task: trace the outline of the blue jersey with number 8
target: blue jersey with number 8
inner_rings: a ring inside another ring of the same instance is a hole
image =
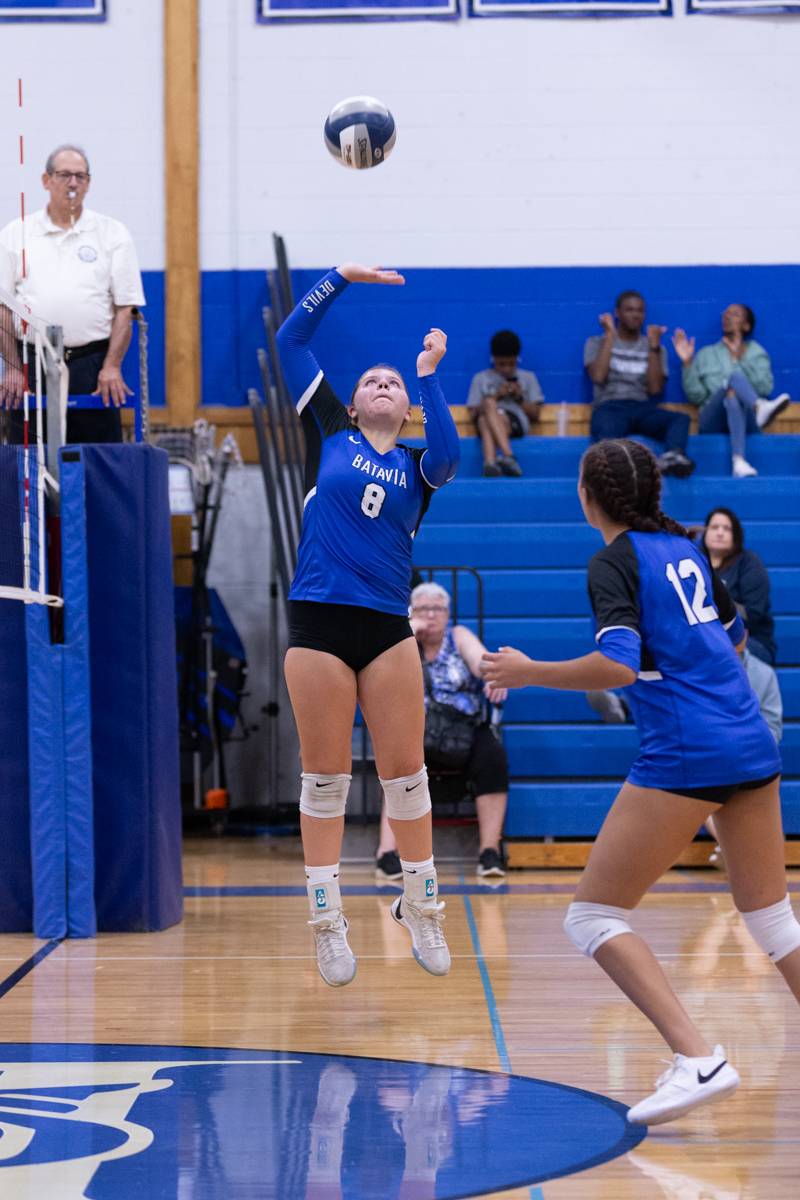
[[[303,526],[296,572],[290,592],[291,600],[317,601],[362,606],[400,615],[408,613],[413,538],[434,490],[425,481],[419,466],[423,451],[399,445],[384,455],[377,452],[360,432],[352,428],[343,406],[323,377],[301,414],[307,445]]]
[[[636,670],[638,680],[626,691],[640,735],[642,749],[627,778],[635,785],[669,790],[721,785],[763,779],[781,770],[780,755],[734,647],[742,640],[745,630],[727,590],[694,544],[686,538],[670,533],[640,533],[627,531],[594,556],[589,566],[589,591],[597,628],[596,639],[601,653]]]
[[[435,490],[454,476],[459,454],[458,435],[435,374],[417,379],[428,445],[424,450],[399,445],[382,455],[350,421],[346,410],[329,385],[307,345],[322,318],[348,283],[334,270],[316,284],[287,319],[278,334],[283,369],[303,425],[306,445],[304,516],[297,565],[289,599],[355,605],[402,616],[408,613],[413,538]]]

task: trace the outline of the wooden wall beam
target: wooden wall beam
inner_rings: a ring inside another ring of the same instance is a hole
[[[199,209],[199,0],[164,0],[164,74],[166,259],[165,318],[166,357],[166,393],[170,424],[190,426],[200,402],[201,383]]]

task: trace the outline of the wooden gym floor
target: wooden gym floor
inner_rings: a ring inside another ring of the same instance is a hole
[[[407,935],[388,917],[393,888],[376,888],[369,864],[345,866],[342,879],[359,973],[347,989],[329,989],[316,974],[296,841],[232,840],[187,842],[185,857],[186,907],[182,925],[155,935],[113,935],[47,946],[21,934],[0,936],[0,1020],[7,1058],[10,1044],[89,1044],[141,1047],[206,1047],[279,1052],[295,1063],[305,1055],[337,1056],[337,1069],[314,1078],[314,1097],[324,1077],[332,1088],[323,1176],[308,1168],[307,1132],[326,1116],[321,1099],[290,1122],[307,1175],[286,1168],[286,1143],[274,1151],[284,1165],[275,1183],[240,1184],[218,1183],[203,1151],[187,1149],[187,1125],[202,1125],[197,1104],[180,1112],[181,1173],[171,1182],[137,1188],[140,1198],[280,1197],[319,1200],[379,1195],[420,1200],[477,1194],[444,1173],[457,1158],[486,1162],[492,1147],[476,1150],[488,1107],[501,1105],[509,1074],[581,1088],[629,1105],[649,1092],[667,1054],[656,1034],[592,964],[572,951],[560,928],[575,874],[567,871],[512,872],[497,888],[477,883],[470,864],[440,867],[454,968],[446,979],[429,978],[411,959]],[[480,1193],[513,1200],[788,1200],[797,1196],[800,1131],[800,1012],[777,973],[749,941],[717,872],[681,870],[667,876],[640,909],[636,926],[650,941],[687,1006],[708,1036],[723,1043],[744,1080],[734,1099],[653,1131],[638,1145],[585,1170],[547,1179],[550,1148],[541,1146],[544,1165],[511,1188]],[[359,1072],[346,1056],[491,1072],[489,1077],[453,1072],[449,1106],[458,1110],[464,1134],[449,1126],[412,1180],[414,1097],[427,1095],[418,1072],[398,1100],[374,1093],[395,1119],[360,1141],[344,1128]],[[85,1191],[91,1171],[72,1181],[4,1151],[10,1090],[0,1079],[0,1194],[4,1200],[132,1195],[121,1185]],[[578,1128],[567,1107],[553,1129],[503,1127],[515,1141],[571,1138],[571,1156],[585,1134],[588,1158],[596,1149],[590,1124]],[[403,1130],[405,1160],[384,1184],[359,1184],[357,1155],[380,1161],[383,1140],[396,1137]],[[221,1126],[224,1089],[217,1094],[216,1122]],[[199,1128],[197,1146],[208,1146],[208,1136]],[[792,889],[800,892],[800,873],[793,871]]]

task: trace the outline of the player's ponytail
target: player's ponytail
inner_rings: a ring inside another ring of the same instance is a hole
[[[612,520],[639,532],[668,532],[682,536],[689,536],[684,527],[661,511],[660,505],[661,495],[661,476],[655,456],[642,444],[626,439],[608,439],[595,444],[584,454],[581,465],[581,480],[589,496]]]

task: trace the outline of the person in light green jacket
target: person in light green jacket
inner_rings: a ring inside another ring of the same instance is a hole
[[[733,476],[741,478],[756,475],[757,471],[744,457],[746,435],[764,429],[791,400],[786,392],[771,401],[767,398],[773,389],[773,374],[768,353],[752,336],[755,326],[755,314],[746,304],[733,303],[722,312],[722,339],[695,352],[695,338],[688,338],[683,329],[676,329],[672,339],[674,348],[683,365],[682,383],[687,400],[699,407],[698,433],[730,432]]]

